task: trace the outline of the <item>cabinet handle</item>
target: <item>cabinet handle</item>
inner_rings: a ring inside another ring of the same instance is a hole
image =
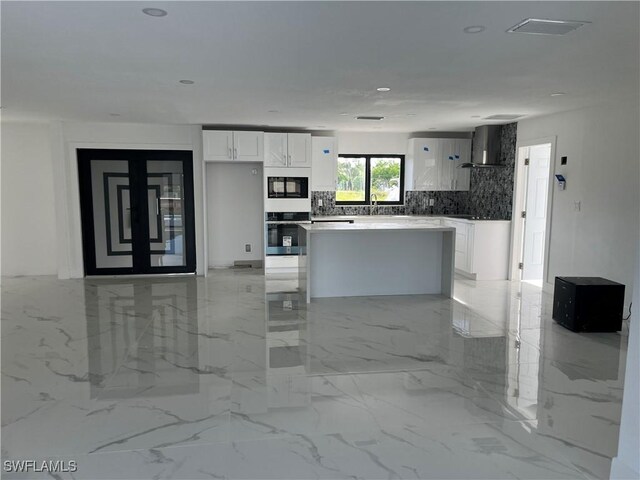
[[[291,163],[291,155],[287,155],[288,161],[287,159],[287,163],[290,167]]]
[[[234,148],[234,158],[237,159],[237,148]]]
[[[233,148],[229,147],[228,152],[228,158],[230,159],[234,158],[232,156],[232,149]]]

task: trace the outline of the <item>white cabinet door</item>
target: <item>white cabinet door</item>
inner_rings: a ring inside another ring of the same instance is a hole
[[[457,168],[462,164],[470,162],[471,148],[471,139],[457,139],[455,142],[454,151],[455,163],[454,186],[456,191],[468,191],[470,187],[470,181],[471,169],[467,168]]]
[[[264,133],[264,166],[283,167],[287,166],[287,133]]]
[[[312,137],[312,164],[311,191],[336,191],[337,169],[337,139],[334,137]]]
[[[264,158],[263,150],[264,134],[263,132],[248,131],[238,131],[233,132],[234,142],[234,150],[233,152],[235,161],[258,162],[263,162]]]
[[[440,148],[440,139],[430,138],[414,138],[409,141],[409,162],[410,181],[407,182],[411,189],[416,190],[438,190],[438,159]]]
[[[229,131],[221,131],[203,130],[203,156],[205,161],[229,161],[233,160],[233,132]]]
[[[454,151],[455,149],[455,139],[441,139],[441,148],[439,158],[440,162],[439,169],[439,177],[438,184],[441,190],[454,190],[455,157]]]
[[[302,133],[287,133],[288,141],[288,166],[293,167],[312,167],[311,148],[311,135]]]

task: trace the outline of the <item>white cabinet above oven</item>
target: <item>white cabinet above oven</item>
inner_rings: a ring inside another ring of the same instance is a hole
[[[264,167],[311,167],[311,134],[299,133],[265,133],[265,150]]]

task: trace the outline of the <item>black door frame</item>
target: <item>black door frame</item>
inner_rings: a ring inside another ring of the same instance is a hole
[[[113,149],[90,149],[76,148],[78,166],[84,268],[85,275],[157,274],[168,273],[195,273],[196,269],[194,194],[193,169],[193,152],[186,150],[135,150]],[[93,207],[93,198],[90,160],[111,160],[128,161],[130,189],[132,241],[132,267],[104,268],[96,268],[95,241]],[[172,266],[152,267],[150,263],[149,221],[148,214],[148,192],[146,160],[167,161],[181,161],[183,166],[184,190],[183,247],[186,262],[186,266]]]

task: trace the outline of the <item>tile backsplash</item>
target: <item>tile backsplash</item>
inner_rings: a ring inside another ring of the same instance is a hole
[[[512,219],[512,207],[516,146],[517,122],[501,126],[501,162],[506,166],[502,168],[482,169],[471,169],[470,190],[462,192],[450,191],[405,191],[405,205],[393,206],[378,206],[372,212],[369,206],[336,206],[334,191],[312,191],[312,215],[367,215],[371,213],[381,215],[400,215],[404,214],[427,215],[467,214],[508,220]],[[429,199],[434,199],[434,206],[429,206]],[[319,207],[319,200],[322,200],[323,206]]]
[[[343,215],[367,215],[371,214],[382,215],[400,215],[405,214],[405,205],[383,206],[376,206],[375,208],[367,206],[337,206],[335,198],[336,194],[335,191],[312,191],[312,196],[311,200],[312,208],[312,215],[328,215],[332,216]],[[319,200],[322,200],[323,206],[319,207]]]

